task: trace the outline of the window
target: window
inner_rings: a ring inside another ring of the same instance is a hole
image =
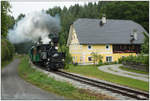
[[[91,45],[88,45],[88,49],[91,49]]]
[[[125,56],[122,56],[123,59]]]
[[[82,56],[80,56],[80,63],[83,59]]]
[[[88,61],[92,61],[92,57],[88,57]]]
[[[109,50],[109,45],[106,45],[106,49]]]
[[[106,56],[106,61],[108,62],[112,62],[112,56]]]
[[[77,55],[76,57],[76,63],[77,61]]]
[[[75,56],[73,56],[73,61],[75,61]]]

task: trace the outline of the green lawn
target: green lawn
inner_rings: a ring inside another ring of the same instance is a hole
[[[137,70],[126,68],[122,66],[119,67],[119,68],[126,71],[138,73],[143,74],[149,74],[149,72],[145,72],[143,71]]]
[[[109,73],[103,72],[98,69],[98,67],[94,66],[78,66],[70,65],[70,68],[64,71],[71,72],[80,74],[90,77],[92,77],[104,80],[115,83],[122,85],[128,86],[129,87],[138,89],[146,91],[150,90],[149,89],[149,83],[147,82],[142,81],[138,80],[125,77],[121,76],[114,75]]]
[[[25,57],[23,58],[22,59],[20,64],[19,65],[19,69],[18,67],[19,73],[19,74],[22,78],[31,83],[43,89],[57,94],[65,97],[68,99],[85,100],[95,100],[100,99],[98,100],[103,99],[115,99],[113,98],[105,95],[93,93],[87,90],[79,89],[76,88],[72,85],[66,82],[62,82],[54,80],[54,79],[47,76],[47,75],[32,68],[31,67],[28,61],[28,59],[29,58]]]

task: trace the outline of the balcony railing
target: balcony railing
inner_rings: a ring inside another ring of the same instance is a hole
[[[137,51],[129,50],[119,51],[115,50],[117,51],[113,51],[113,53],[137,53]]]

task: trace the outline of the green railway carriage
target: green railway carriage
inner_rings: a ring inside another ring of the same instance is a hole
[[[40,55],[37,49],[37,47],[32,47],[30,51],[29,50],[29,55],[31,59],[31,61],[36,62],[40,62]]]

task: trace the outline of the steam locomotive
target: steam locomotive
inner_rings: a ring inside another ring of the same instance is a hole
[[[31,61],[35,64],[40,65],[45,68],[45,69],[49,71],[50,70],[57,70],[63,68],[64,68],[65,64],[64,59],[65,61],[65,53],[61,52],[58,52],[57,44],[58,42],[58,37],[53,37],[55,38],[51,38],[53,39],[47,44],[40,43],[35,45],[30,49],[29,54]]]

